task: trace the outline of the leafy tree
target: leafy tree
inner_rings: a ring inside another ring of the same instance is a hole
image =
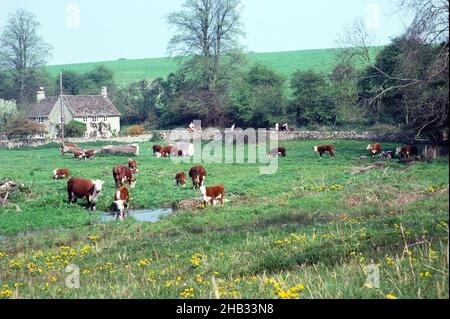
[[[26,118],[21,117],[15,119],[11,121],[7,124],[5,132],[8,138],[29,138],[45,131],[43,125],[35,121],[30,120]]]
[[[63,93],[70,95],[78,95],[85,90],[84,88],[85,84],[83,75],[81,75],[75,71],[67,70],[63,70],[63,82],[62,80],[63,88]],[[60,94],[60,80],[59,75],[55,81],[56,94]]]
[[[18,112],[17,107],[15,101],[11,101],[0,99],[0,131],[1,131],[5,128],[7,123],[11,120],[18,116]]]
[[[14,80],[15,98],[19,103],[24,103],[29,99],[33,98],[37,88],[36,83],[42,75],[38,68],[44,66],[50,54],[51,47],[39,36],[38,31],[40,24],[35,16],[31,13],[23,9],[19,9],[13,14],[9,16],[5,27],[0,37],[0,67],[10,72]]]

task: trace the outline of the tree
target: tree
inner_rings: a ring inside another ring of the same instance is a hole
[[[170,14],[168,18],[168,23],[176,28],[176,33],[170,41],[168,46],[169,52],[184,56],[189,56],[194,58],[190,61],[193,66],[201,71],[202,88],[210,90],[214,89],[219,77],[221,60],[223,56],[236,50],[239,37],[242,35],[239,10],[240,0],[186,0],[181,11]]]
[[[83,86],[81,93],[89,95],[98,95],[102,86],[106,86],[111,90],[115,88],[114,72],[103,65],[99,65],[92,70],[87,72],[82,76]]]
[[[311,70],[307,71],[302,71],[298,70],[291,76],[290,86],[293,92],[293,99],[289,108],[291,112],[295,113],[297,124],[323,124],[327,125],[336,123],[336,107],[333,99],[331,96],[331,88],[329,83],[324,75]]]
[[[11,101],[0,99],[0,131],[1,131],[5,128],[7,123],[14,118],[18,116],[18,113],[15,101]]]
[[[64,125],[64,136],[67,137],[84,137],[84,135],[87,130],[86,124],[73,120]],[[57,125],[57,129],[59,133],[61,130],[60,125]]]
[[[38,29],[40,25],[36,17],[29,12],[23,9],[19,9],[13,14],[9,16],[5,27],[0,37],[0,67],[9,70],[13,75],[17,91],[17,99],[19,103],[25,102],[27,97],[31,95],[30,91],[31,89],[30,81],[37,76],[37,68],[44,66],[50,54],[51,48],[49,44],[45,43],[38,33]],[[34,87],[34,95],[36,87]]]
[[[8,138],[29,138],[45,131],[43,125],[35,121],[30,120],[26,118],[21,117],[11,121],[7,124],[5,132]]]
[[[73,95],[77,95],[81,93],[84,89],[84,85],[83,75],[81,75],[76,72],[69,70],[64,70],[62,71],[63,75],[63,82],[62,80],[64,94]],[[58,75],[55,80],[56,94],[59,95],[60,91],[60,78]]]

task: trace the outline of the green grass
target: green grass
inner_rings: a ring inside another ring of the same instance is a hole
[[[122,85],[137,81],[144,79],[154,79],[160,77],[166,77],[169,73],[174,72],[180,67],[180,59],[164,58],[151,58],[149,59],[141,59],[109,61],[102,61],[98,62],[47,66],[46,68],[52,77],[57,77],[61,70],[70,70],[82,73],[92,70],[95,67],[102,64],[111,69],[114,73],[117,84]],[[336,52],[340,49],[319,49],[315,50],[309,50],[267,53],[250,53],[246,54],[248,60],[251,64],[255,63],[259,63],[267,65],[273,68],[282,74],[287,78],[298,69],[303,70],[312,69],[318,71],[327,72],[331,71],[336,62]],[[378,49],[374,48],[371,53],[375,55]]]
[[[290,141],[282,144],[288,149],[288,157],[279,159],[279,168],[275,175],[259,176],[259,164],[203,164],[208,172],[207,185],[223,183],[226,189],[226,206],[177,212],[155,224],[141,223],[131,220],[104,224],[98,222],[99,213],[85,211],[82,199],[77,206],[67,205],[66,181],[52,181],[51,171],[58,167],[68,167],[74,176],[105,180],[104,194],[98,205],[98,210],[108,210],[114,193],[114,182],[111,175],[112,166],[126,163],[128,157],[114,156],[100,156],[91,161],[75,161],[69,156],[61,157],[56,147],[43,147],[35,149],[0,150],[0,180],[7,177],[25,184],[29,192],[13,194],[9,203],[0,209],[0,234],[7,236],[7,240],[0,241],[0,291],[3,297],[32,298],[214,298],[216,292],[222,298],[386,298],[389,294],[399,298],[448,298],[448,159],[439,159],[431,163],[421,163],[408,168],[392,162],[385,168],[358,175],[351,175],[351,169],[367,163],[351,162],[353,158],[365,154],[366,141],[334,141],[337,152],[335,160],[321,159],[311,149],[313,145],[330,141]],[[133,208],[160,208],[179,200],[200,196],[199,191],[174,187],[173,178],[177,171],[187,171],[192,164],[175,164],[166,158],[158,159],[151,156],[150,143],[143,143],[138,161],[137,187],[130,194]],[[81,268],[80,290],[65,288],[65,266],[72,262]],[[372,264],[379,265],[381,280],[378,290],[365,285],[367,268]],[[387,148],[395,144],[382,143]]]

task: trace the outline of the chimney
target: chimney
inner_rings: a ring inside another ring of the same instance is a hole
[[[105,86],[104,85],[101,89],[101,96],[105,98],[107,97],[107,87]]]
[[[42,87],[41,86],[39,91],[37,91],[37,102],[39,102],[44,99],[46,98],[44,88]]]

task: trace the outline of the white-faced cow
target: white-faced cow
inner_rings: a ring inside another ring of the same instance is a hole
[[[186,177],[184,172],[178,172],[175,177],[175,184],[176,186],[180,186],[185,187],[186,183]]]
[[[128,160],[128,165],[129,169],[133,171],[134,173],[138,172],[137,163],[137,161],[130,158]]]
[[[191,168],[189,172],[189,176],[191,179],[193,183],[193,188],[195,189],[199,189],[203,184],[205,179],[206,173],[206,171],[203,166],[195,166]]]
[[[76,203],[78,198],[85,198],[87,202],[87,208],[95,211],[97,202],[102,193],[102,187],[104,182],[100,180],[93,180],[78,178],[72,178],[68,180],[67,188],[69,203]]]
[[[125,166],[117,166],[113,168],[113,175],[115,183],[117,188],[121,186],[123,186],[123,182],[126,181],[130,185],[130,189],[135,187],[136,180],[133,176],[133,171],[129,168]]]
[[[129,215],[130,200],[129,192],[127,188],[123,186],[116,191],[116,192],[114,196],[114,202],[117,213],[117,219],[123,220],[125,216],[125,209],[128,215]]]
[[[224,185],[219,185],[215,186],[211,186],[209,187],[201,186],[200,188],[205,204],[209,201],[210,201],[211,205],[214,205],[214,199],[218,199],[221,205],[223,205],[224,191]]]
[[[54,180],[66,178],[69,178],[69,170],[66,168],[62,168],[64,169],[57,169],[53,170],[53,178]]]
[[[86,159],[86,155],[84,151],[82,150],[75,150],[74,153],[74,158],[79,160],[83,158]]]
[[[396,151],[396,155],[401,155],[401,157],[405,159],[410,157],[413,156],[417,156],[418,154],[418,150],[416,146],[414,145],[403,145],[402,147],[398,147]]]
[[[366,149],[372,153],[372,157],[374,157],[379,154],[381,153],[381,148],[382,150],[381,144],[378,143],[374,144],[369,144]]]
[[[88,149],[90,150],[84,151],[85,160],[86,159],[92,159],[94,156],[98,151],[93,149]]]
[[[314,146],[313,149],[315,152],[319,153],[321,159],[322,159],[322,155],[327,152],[330,154],[331,159],[334,159],[335,151],[334,145],[320,145],[318,146]]]

